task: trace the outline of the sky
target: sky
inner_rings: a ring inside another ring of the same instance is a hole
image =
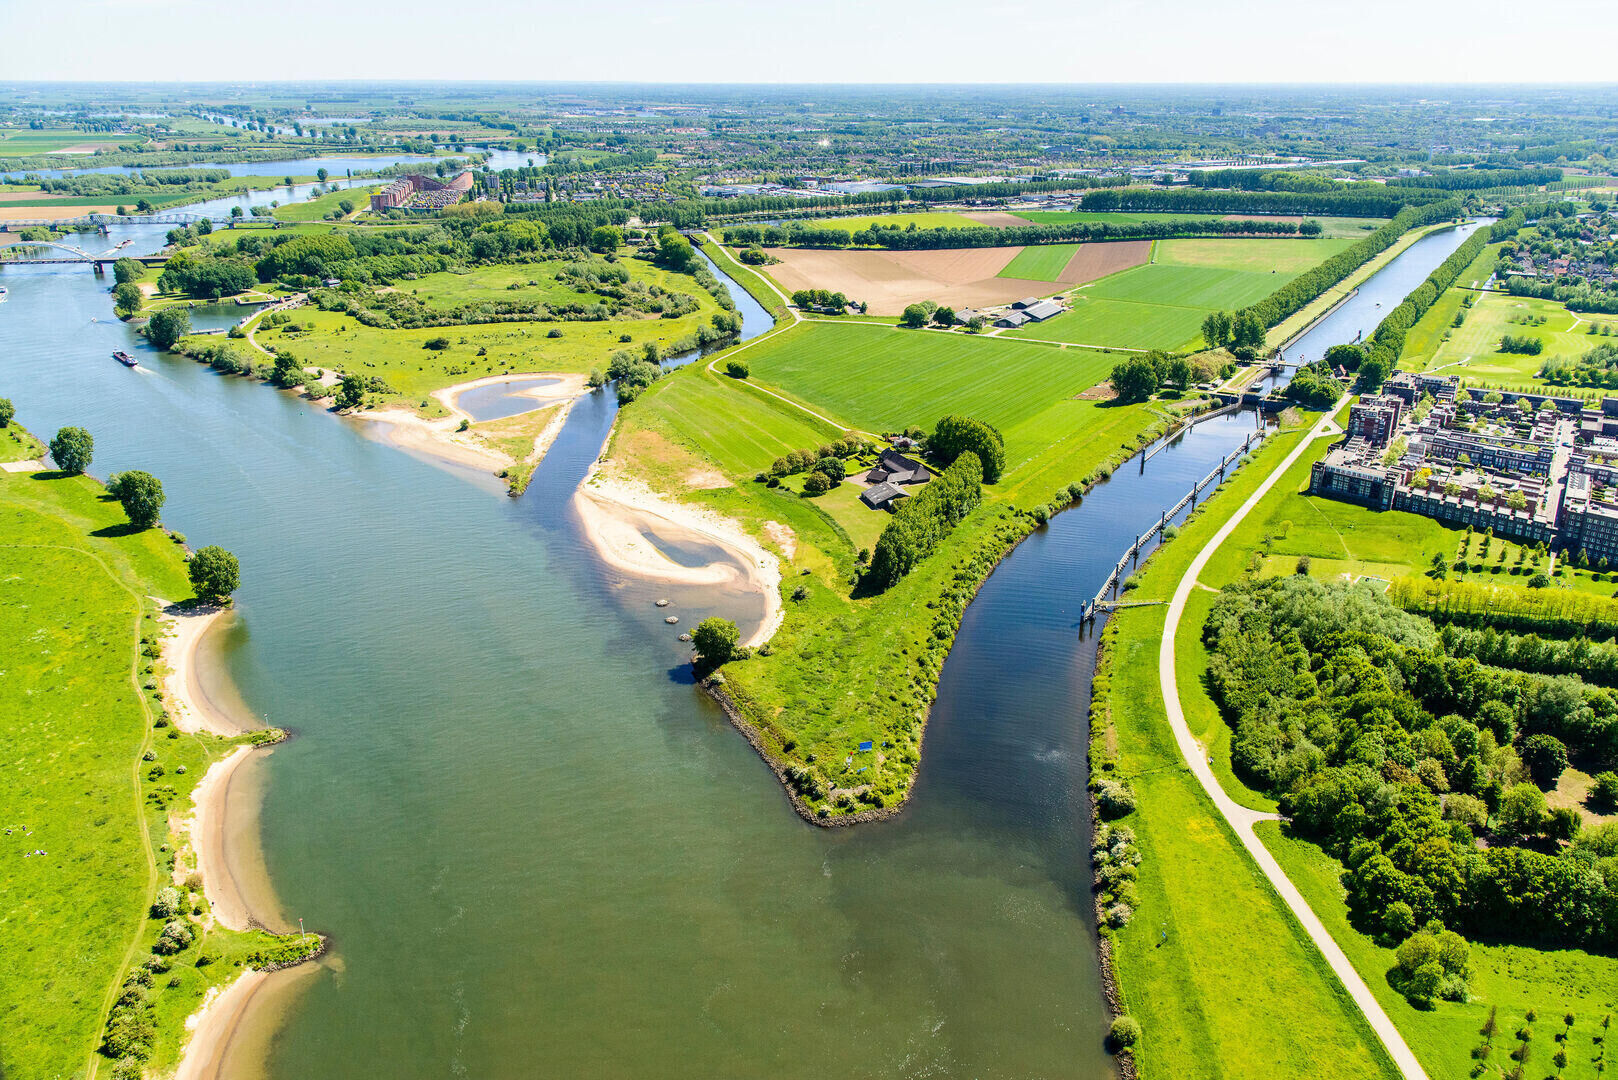
[[[381,79],[685,82],[1107,83],[1248,82],[1416,83],[1613,81],[1615,72],[1592,54],[1582,62],[1568,42],[1609,40],[1618,29],[1615,0],[1549,0],[1532,6],[1495,0],[1016,0],[810,0],[793,4],[760,0],[494,0],[374,0],[361,4],[308,0],[279,0],[271,4],[222,4],[214,0],[0,0],[0,39],[6,40],[0,80],[235,81]],[[1526,17],[1553,35],[1509,29]]]

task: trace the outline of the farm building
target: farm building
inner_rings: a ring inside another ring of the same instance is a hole
[[[861,494],[859,499],[872,509],[890,509],[901,499],[908,497],[908,493],[893,483],[884,481],[868,487]]]
[[[1042,300],[1023,309],[1022,314],[1026,316],[1029,321],[1036,322],[1041,322],[1063,312],[1062,306],[1054,300]]]
[[[1033,320],[1023,311],[1013,310],[996,320],[994,325],[1003,328],[1018,328]]]
[[[931,473],[924,464],[908,458],[894,450],[890,449],[884,451],[878,463],[866,474],[866,480],[874,484],[888,483],[898,485],[922,484],[930,479]]]

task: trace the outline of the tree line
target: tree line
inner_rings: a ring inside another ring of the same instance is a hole
[[[943,540],[981,501],[982,463],[976,454],[968,451],[960,454],[952,464],[901,505],[880,534],[862,582],[876,592],[890,588],[933,552]]]
[[[924,250],[1035,245],[1094,241],[1247,235],[1300,236],[1302,227],[1295,222],[1257,219],[1230,221],[1214,218],[1149,221],[1087,221],[1058,224],[1035,224],[1002,227],[982,226],[902,229],[876,227],[854,231],[794,224],[788,227],[742,225],[724,229],[724,243],[731,245],[759,244],[804,248],[878,247],[894,250]]]

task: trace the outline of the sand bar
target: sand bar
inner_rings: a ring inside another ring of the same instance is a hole
[[[665,499],[640,483],[606,475],[595,467],[575,494],[574,505],[588,537],[604,562],[618,570],[645,578],[689,585],[737,587],[760,593],[766,607],[759,627],[742,643],[753,648],[769,640],[785,618],[780,597],[781,574],[779,560],[735,522],[714,513]],[[655,535],[684,534],[723,548],[732,559],[691,568],[672,561],[656,546]]]

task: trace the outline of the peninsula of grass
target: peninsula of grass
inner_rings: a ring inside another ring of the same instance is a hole
[[[695,364],[658,381],[622,412],[604,457],[604,470],[639,478],[667,497],[730,517],[782,557],[784,621],[766,650],[719,668],[721,687],[766,758],[787,778],[793,769],[817,779],[799,787],[799,810],[827,824],[891,809],[907,796],[918,764],[922,732],[941,668],[966,603],[1007,550],[1036,526],[1029,509],[1070,501],[1067,489],[1130,454],[1164,423],[1149,407],[1079,399],[1076,395],[1106,377],[1107,356],[985,339],[812,321],[736,348],[752,367],[751,378],[737,381]],[[951,410],[976,415],[1000,427],[1006,436],[1007,472],[934,554],[888,591],[871,595],[857,587],[860,551],[870,549],[889,517],[864,507],[852,482],[820,497],[804,497],[795,476],[773,487],[758,479],[778,456],[840,440],[849,428],[873,434],[914,425],[927,428]],[[928,370],[929,380],[893,379],[892,370]],[[845,758],[866,740],[874,749],[850,767]]]
[[[233,980],[247,963],[258,966],[304,954],[319,940],[230,931],[212,925],[200,886],[189,881],[181,891],[193,942],[163,958],[152,950],[165,921],[150,914],[159,889],[172,879],[176,841],[169,824],[186,816],[193,790],[211,762],[251,735],[234,740],[182,735],[166,721],[156,691],[157,596],[182,599],[192,595],[180,547],[161,529],[131,530],[119,505],[90,477],[43,473],[0,473],[0,547],[7,570],[0,584],[0,737],[8,749],[12,772],[0,835],[7,872],[0,879],[0,1016],[0,1072],[15,1077],[84,1075],[103,1045],[108,1017],[127,975],[153,959],[161,961],[136,989],[142,1004],[124,1010],[151,1050],[145,1066],[160,1073],[172,1070],[186,1035],[183,1023],[212,988]],[[38,449],[6,441],[8,455],[32,456]]]

